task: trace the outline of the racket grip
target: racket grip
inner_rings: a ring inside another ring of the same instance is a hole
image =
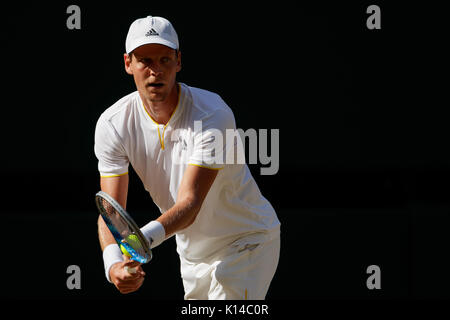
[[[127,266],[124,267],[125,271],[126,271],[131,274],[133,274],[137,272],[137,269],[135,268],[130,268]]]

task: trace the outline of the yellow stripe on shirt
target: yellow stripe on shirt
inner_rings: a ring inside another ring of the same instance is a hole
[[[99,177],[104,178],[117,177],[126,175],[129,173],[127,172],[125,173],[112,175],[104,176],[100,175],[102,176]]]
[[[190,163],[187,164],[190,165],[191,165],[203,168],[205,168],[213,170],[220,170],[224,168],[225,167],[218,168],[206,167],[208,166],[201,165]]]

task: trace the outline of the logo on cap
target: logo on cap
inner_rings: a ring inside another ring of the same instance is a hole
[[[147,36],[159,36],[159,33],[153,28],[152,28],[144,35]]]

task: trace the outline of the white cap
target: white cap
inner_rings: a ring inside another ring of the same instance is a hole
[[[178,37],[176,32],[171,23],[167,19],[160,17],[147,16],[146,18],[141,18],[134,21],[131,25],[128,32],[126,40],[126,51],[128,54],[138,47],[147,44],[162,44],[178,51],[179,46]]]

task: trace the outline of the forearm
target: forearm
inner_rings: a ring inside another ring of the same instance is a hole
[[[165,230],[166,234],[166,238],[177,232],[186,228],[194,222],[197,215],[200,209],[201,205],[197,199],[191,198],[185,198],[180,201],[177,201],[177,203],[163,214],[156,220],[162,224]]]
[[[188,166],[181,182],[175,205],[168,210],[156,220],[161,223],[165,230],[165,238],[169,237],[173,234],[184,229],[193,223],[214,180],[217,174],[217,170],[212,170],[195,166]]]
[[[108,245],[112,244],[115,244],[116,242],[113,236],[108,228],[105,223],[102,217],[99,214],[98,221],[98,235],[101,248],[102,252]]]
[[[101,177],[100,182],[101,190],[107,193],[112,197],[118,201],[121,206],[126,209],[127,196],[129,179],[128,175],[122,175],[122,176],[102,178]],[[115,244],[116,242],[108,227],[106,225],[102,217],[99,215],[98,222],[98,232],[99,240],[102,251],[110,244]]]

